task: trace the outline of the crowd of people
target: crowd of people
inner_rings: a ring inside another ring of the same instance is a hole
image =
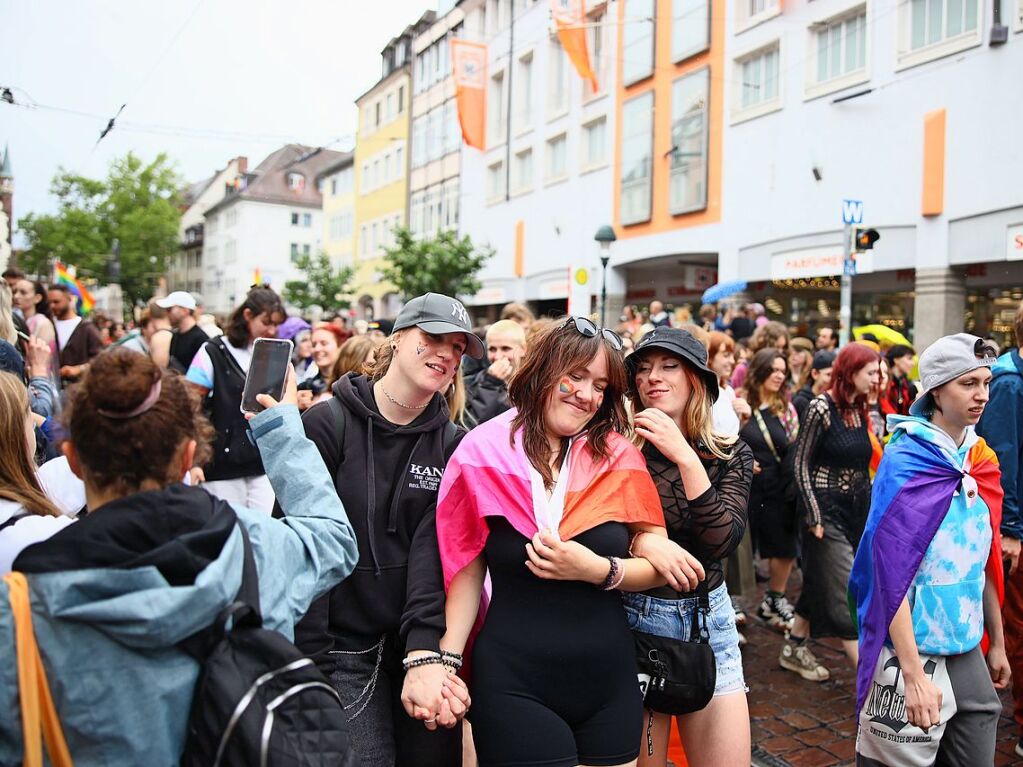
[[[218,328],[193,294],[178,291],[153,300],[129,326],[78,317],[73,295],[8,270],[0,298],[0,641],[13,649],[16,617],[6,597],[26,583],[43,666],[65,747],[78,764],[178,764],[186,747],[186,724],[201,666],[187,642],[241,595],[252,556],[264,626],[278,632],[314,663],[340,704],[350,763],[372,766],[665,765],[673,717],[690,765],[748,765],[751,745],[742,627],[756,619],[777,630],[778,665],[812,684],[832,675],[812,650],[815,639],[837,638],[857,673],[858,761],[866,765],[992,763],[1001,689],[1023,665],[1023,583],[1014,582],[1023,531],[1018,501],[1023,493],[1023,359],[967,334],[944,337],[923,351],[867,339],[839,346],[834,328],[798,337],[759,307],[702,307],[695,318],[670,314],[655,300],[644,313],[629,306],[613,330],[584,317],[534,318],[527,306],[509,303],[494,323],[476,328],[458,299],[431,293],[411,299],[393,321],[312,323],[289,312],[271,287],[255,285]],[[294,354],[282,400],[260,395],[263,413],[243,413],[240,402],[256,339],[290,339]],[[39,742],[25,714],[0,722],[0,764],[19,763]],[[11,712],[26,710],[21,664],[0,666],[0,694]],[[1015,714],[1023,726],[1022,689]]]

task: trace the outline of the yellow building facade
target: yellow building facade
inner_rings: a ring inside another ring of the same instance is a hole
[[[353,153],[347,153],[341,160],[322,171],[317,180],[320,185],[322,197],[322,249],[327,253],[334,268],[353,265],[355,246],[355,203],[354,158]]]

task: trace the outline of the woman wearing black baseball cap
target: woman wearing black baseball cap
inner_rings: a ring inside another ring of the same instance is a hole
[[[707,626],[716,661],[717,677],[713,698],[704,710],[678,717],[679,730],[691,765],[741,764],[750,759],[750,729],[738,634],[730,599],[724,580],[722,563],[740,543],[747,524],[747,505],[752,476],[753,457],[748,447],[735,437],[715,433],[712,423],[712,406],[718,395],[718,376],[707,366],[707,349],[686,330],[663,327],[644,335],[626,361],[630,375],[631,396],[638,412],[634,416],[636,433],[646,441],[642,451],[661,498],[669,539],[701,559],[707,578],[697,591],[709,596],[710,610]],[[643,593],[624,595],[627,618],[631,629],[686,641],[697,612],[697,595],[664,587]],[[654,753],[642,748],[639,765],[665,765],[671,716],[649,712]],[[657,566],[665,540],[649,534],[636,535],[630,552]]]
[[[464,685],[439,662],[439,639],[444,630],[444,593],[435,523],[437,492],[447,459],[465,432],[451,424],[445,397],[465,354],[479,359],[485,352],[481,341],[472,333],[468,312],[458,300],[431,292],[410,300],[395,320],[393,333],[378,347],[370,374],[349,373],[332,384],[333,397],[308,409],[303,418],[307,436],[317,445],[355,530],[360,560],[352,575],[315,603],[296,630],[296,645],[317,659],[330,677],[347,710],[353,747],[363,767],[443,767],[461,763],[461,728],[456,726],[469,698]],[[418,658],[405,673],[402,664]]]

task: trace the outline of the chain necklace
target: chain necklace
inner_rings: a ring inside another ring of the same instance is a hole
[[[381,385],[381,389],[385,395],[386,398],[392,403],[402,408],[410,410],[420,410],[426,408],[432,400],[432,398],[422,405],[408,405],[397,400],[389,394],[385,388]]]

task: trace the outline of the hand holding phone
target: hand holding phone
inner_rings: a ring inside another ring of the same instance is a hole
[[[246,413],[258,413],[266,408],[290,400],[285,399],[289,380],[291,384],[291,403],[297,403],[297,397],[294,392],[294,374],[290,361],[293,346],[291,340],[269,339],[256,339],[241,401],[241,410]]]

